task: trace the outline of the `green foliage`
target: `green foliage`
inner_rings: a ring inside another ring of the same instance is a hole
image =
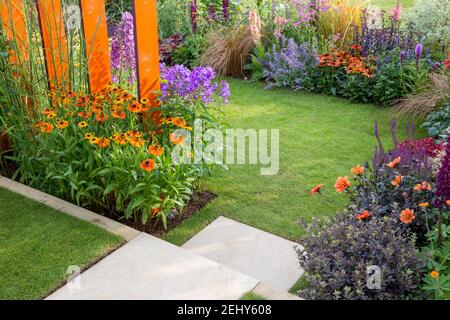
[[[181,64],[186,66],[190,68],[195,68],[198,64],[198,60],[200,56],[205,43],[205,39],[203,35],[198,33],[192,34],[187,35],[182,45],[178,47],[172,56],[172,61],[173,59],[174,64]]]
[[[437,111],[430,113],[427,118],[425,123],[423,123],[423,127],[428,130],[429,136],[438,139],[445,140],[449,132],[450,124],[450,104],[446,103],[442,108]]]

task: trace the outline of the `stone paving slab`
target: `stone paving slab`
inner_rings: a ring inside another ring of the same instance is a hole
[[[299,267],[297,255],[294,249],[296,243],[224,217],[220,217],[182,246],[183,248],[188,249],[197,254],[241,272],[254,278],[260,280],[269,286],[282,291],[289,291],[302,275],[304,271]]]
[[[189,300],[200,299],[238,299],[244,294],[255,288],[259,281],[241,273],[197,255],[192,252],[170,244],[147,234],[142,233],[86,271],[71,281],[75,284],[79,282],[79,288],[67,284],[46,298],[52,300],[68,299],[67,300],[99,299],[114,300],[118,299],[157,300],[169,299],[174,300],[185,299]]]

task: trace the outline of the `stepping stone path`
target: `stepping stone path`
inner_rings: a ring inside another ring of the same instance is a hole
[[[294,249],[295,243],[226,218],[220,217],[183,246],[178,247],[144,233],[139,234],[117,250],[46,298],[52,300],[70,300],[99,299],[112,300],[119,299],[154,300],[163,299],[176,300],[213,299],[236,300],[246,293],[252,291],[269,299],[299,299],[287,292],[303,273],[298,266],[297,256]]]
[[[299,267],[297,254],[294,249],[296,243],[224,217],[220,217],[211,224],[182,246],[182,247],[211,260],[227,266],[261,281],[272,288],[286,292],[290,290],[303,274],[303,270]]]

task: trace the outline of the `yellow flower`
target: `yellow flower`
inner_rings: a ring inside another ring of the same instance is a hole
[[[78,122],[78,127],[81,128],[86,128],[88,125],[88,123],[83,121],[79,123]]]
[[[441,274],[437,271],[433,270],[430,274],[430,275],[433,279],[437,279],[440,275]]]
[[[59,129],[64,129],[69,125],[68,121],[64,120],[60,120],[59,122],[58,120],[57,127]]]
[[[429,206],[429,203],[427,202],[423,202],[425,203],[419,203],[419,205],[420,207],[425,208]]]

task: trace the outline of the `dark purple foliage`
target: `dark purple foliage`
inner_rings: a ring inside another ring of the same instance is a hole
[[[306,271],[306,279],[309,283],[308,288],[299,292],[300,296],[307,299],[318,299],[331,300],[336,299],[363,300],[408,299],[417,298],[417,290],[421,282],[421,270],[423,263],[417,254],[414,241],[408,236],[396,230],[396,222],[390,219],[373,219],[366,221],[356,220],[353,214],[344,213],[338,215],[325,225],[317,223],[307,226],[307,236],[301,242],[303,249],[297,249],[300,265]],[[372,290],[367,287],[367,268],[374,265],[381,268],[381,290]]]
[[[172,65],[173,63],[172,56],[179,46],[183,43],[184,39],[183,35],[179,34],[176,34],[161,40],[159,42],[160,62],[165,64],[168,65]]]
[[[434,205],[436,207],[441,208],[445,205],[447,200],[450,200],[450,135],[449,135],[445,150],[446,152],[444,159],[442,163],[441,168],[436,179],[436,191]]]
[[[228,21],[229,19],[229,0],[222,0],[222,13],[224,21]]]
[[[191,25],[192,31],[195,32],[197,28],[197,4],[196,0],[192,0],[190,4],[190,9]]]

